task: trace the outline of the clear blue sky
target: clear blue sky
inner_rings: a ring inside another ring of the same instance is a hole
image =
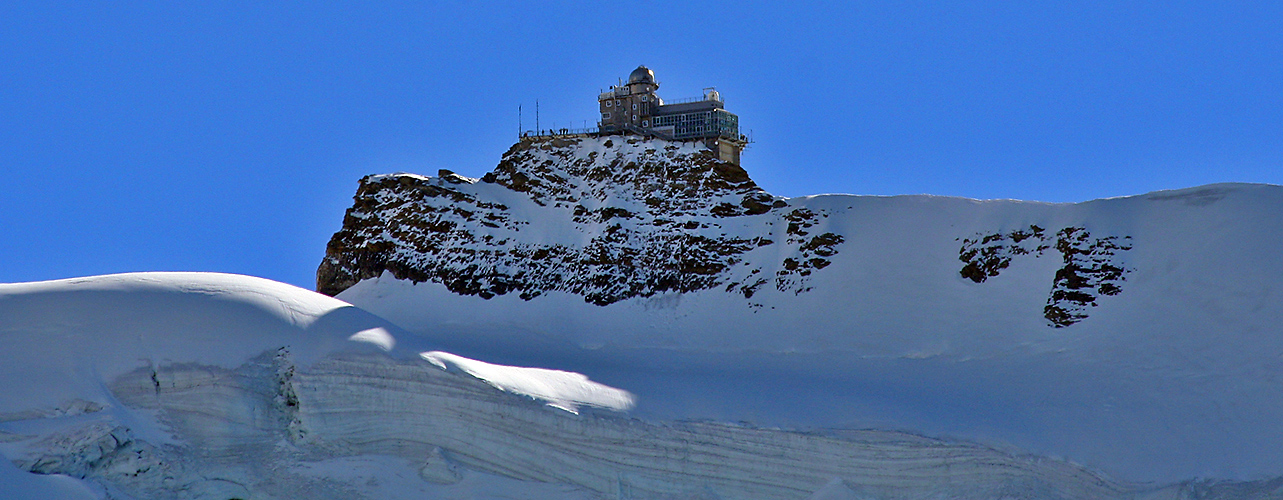
[[[195,270],[249,273],[310,288],[329,236],[337,230],[361,175],[404,170],[434,175],[440,167],[476,177],[491,169],[516,138],[520,104],[530,129],[537,98],[543,125],[579,126],[596,118],[595,94],[642,63],[654,69],[668,99],[697,95],[703,87],[715,85],[755,139],[742,164],[766,190],[784,197],[832,192],[886,195],[913,193],[1068,202],[1229,181],[1283,183],[1283,2],[1086,1],[984,2],[971,0],[807,3],[700,2],[484,3],[480,2],[3,2],[0,14],[0,283],[129,271]]]

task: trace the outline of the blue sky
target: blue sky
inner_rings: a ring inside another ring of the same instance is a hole
[[[234,272],[266,277],[310,288],[327,239],[338,227],[361,175],[397,171],[433,174],[442,167],[476,177],[491,169],[517,136],[519,105],[529,129],[538,99],[541,125],[580,126],[596,117],[595,94],[642,63],[654,69],[667,99],[698,95],[703,87],[715,86],[755,139],[742,164],[767,191],[786,196],[826,193],[941,195],[1068,202],[1229,181],[1283,184],[1283,2],[1053,2],[899,1],[817,3],[691,2],[499,3],[455,2],[6,2],[0,5],[0,55],[0,283],[130,271],[183,270]]]

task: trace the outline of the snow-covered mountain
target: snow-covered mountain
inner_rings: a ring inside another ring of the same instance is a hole
[[[843,240],[833,233],[811,234],[828,214],[804,209],[782,210],[788,203],[761,190],[741,167],[718,160],[698,142],[672,143],[618,137],[584,141],[556,139],[516,144],[495,170],[478,181],[445,171],[436,180],[409,174],[371,176],[363,179],[355,207],[346,215],[344,227],[332,240],[318,274],[318,289],[332,295],[388,269],[398,278],[442,283],[456,293],[486,298],[512,293],[528,300],[553,291],[574,293],[599,306],[664,293],[724,288],[750,298],[765,285],[803,293],[810,273],[825,266]]]
[[[716,161],[698,145],[614,138],[522,142],[485,177],[393,175],[367,176],[318,273],[318,288],[329,296],[257,278],[205,273],[142,273],[0,286],[0,498],[239,499],[333,498],[734,499],[1116,498],[1121,499],[1283,498],[1283,303],[1276,290],[1283,275],[1283,187],[1229,184],[1074,204],[984,201],[924,196],[878,197],[834,195],[787,199],[765,194],[740,167]]]
[[[740,167],[715,161],[698,145],[617,138],[527,141],[512,147],[494,171],[476,180],[444,171],[437,177],[397,174],[366,177],[318,272],[318,287],[461,354],[500,362],[571,369],[633,392],[641,401],[632,414],[652,418],[704,418],[797,428],[891,428],[951,436],[1066,458],[1126,479],[1166,482],[1198,477],[1252,479],[1283,476],[1283,405],[1278,383],[1283,373],[1283,257],[1283,187],[1267,185],[1226,184],[1069,204],[915,196],[888,197],[829,195],[784,199],[763,192]]]
[[[824,271],[862,227],[851,226],[867,210],[868,198],[846,196],[789,200],[771,196],[756,185],[741,167],[717,160],[702,144],[616,137],[597,139],[556,139],[523,141],[512,148],[494,171],[474,180],[443,170],[437,179],[410,174],[377,175],[363,178],[357,196],[318,271],[318,290],[333,295],[386,271],[401,280],[440,283],[453,293],[488,298],[512,293],[527,301],[550,292],[571,293],[599,306],[668,293],[719,289],[740,296],[750,309],[765,307],[768,300],[753,297],[765,288],[796,295],[811,292],[813,276],[846,276],[840,268]],[[1052,327],[1065,327],[1084,320],[1098,303],[1120,293],[1130,271],[1126,266],[1132,236],[1084,217],[1019,224],[1006,220],[977,221],[960,229],[960,221],[944,212],[932,220],[888,220],[906,224],[949,222],[953,230],[923,233],[926,238],[950,237],[947,247],[958,255],[945,259],[962,277],[979,284],[996,277],[1018,259],[1057,261],[1057,270],[1046,288],[1042,315]],[[994,212],[968,210],[956,200],[938,200],[933,208],[972,218]],[[935,247],[901,247],[901,241],[884,240],[893,251],[922,252]],[[1007,211],[1030,220],[1040,209]],[[1220,198],[1215,187],[1199,200]],[[901,227],[905,230],[935,229],[928,227]]]

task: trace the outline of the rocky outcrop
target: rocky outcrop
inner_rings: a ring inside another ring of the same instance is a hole
[[[317,290],[333,296],[361,281],[388,272],[399,279],[440,283],[456,293],[487,298],[512,293],[528,300],[550,291],[571,292],[598,306],[664,292],[688,292],[721,287],[750,299],[763,285],[797,293],[807,292],[809,275],[826,267],[844,240],[840,235],[823,231],[827,213],[797,207],[760,189],[739,166],[720,160],[700,143],[614,138],[524,140],[510,148],[496,168],[478,180],[441,170],[436,178],[401,173],[363,177],[342,229],[332,237],[317,276]]]
[[[1097,306],[1097,297],[1118,295],[1122,291],[1121,284],[1129,270],[1122,264],[1121,252],[1131,250],[1131,238],[1115,236],[1093,237],[1084,227],[1066,227],[1051,235],[1042,227],[1033,224],[1027,229],[979,235],[974,239],[964,239],[958,257],[964,264],[959,273],[962,277],[981,284],[1009,267],[1013,259],[1022,256],[1041,257],[1047,250],[1054,249],[1062,256],[1063,265],[1056,273],[1043,315],[1053,327],[1060,328],[1072,325],[1088,317],[1087,308]]]

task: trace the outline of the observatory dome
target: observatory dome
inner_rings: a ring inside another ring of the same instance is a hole
[[[645,66],[641,65],[630,73],[628,84],[639,83],[648,83],[655,84],[655,79],[654,72]]]

